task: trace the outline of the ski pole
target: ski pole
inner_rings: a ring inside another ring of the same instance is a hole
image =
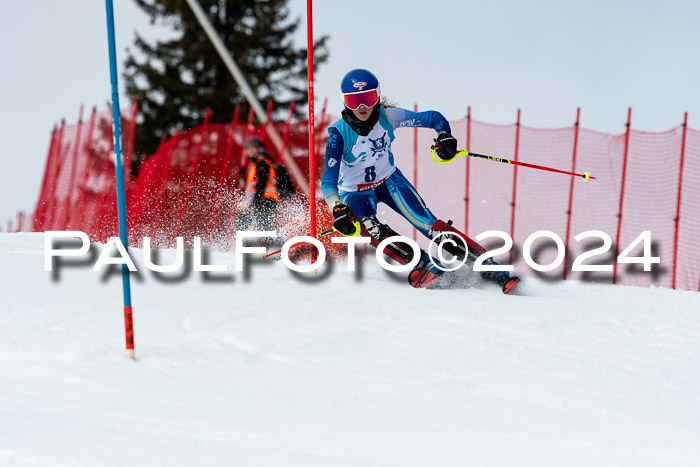
[[[316,235],[316,238],[320,238],[330,234],[334,232],[334,231],[331,227],[331,229],[321,232]],[[281,253],[282,249],[269,253],[263,256],[263,258],[266,258],[273,255]],[[289,248],[291,248],[306,242],[299,242],[294,244]]]
[[[493,156],[485,155],[474,153],[464,149],[457,152],[454,158],[447,160],[441,160],[436,156],[437,148],[434,146],[431,147],[431,154],[434,161],[439,164],[446,164],[455,160],[460,156],[467,156],[516,165],[554,172],[564,174],[581,177],[586,181],[590,179],[595,179],[596,177],[591,176],[587,171],[582,174],[560,170],[548,167],[500,158]]]

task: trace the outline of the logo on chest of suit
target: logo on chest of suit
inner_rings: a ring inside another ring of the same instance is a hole
[[[381,137],[376,139],[368,138],[370,142],[372,147],[370,149],[372,153],[371,156],[376,159],[378,159],[382,157],[386,151],[388,144],[388,139],[386,131]]]
[[[389,147],[390,139],[388,133],[378,124],[367,137],[360,137],[352,148],[351,153],[344,156],[342,161],[345,166],[349,167],[353,167],[370,159],[375,161],[380,159],[389,153]]]

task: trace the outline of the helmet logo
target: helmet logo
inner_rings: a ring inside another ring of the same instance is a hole
[[[359,88],[361,91],[363,87],[367,86],[367,83],[365,82],[360,81],[361,82],[354,83],[352,87]]]

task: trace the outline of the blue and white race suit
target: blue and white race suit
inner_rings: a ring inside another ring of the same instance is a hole
[[[416,190],[395,165],[395,157],[391,150],[391,142],[395,139],[394,130],[404,127],[421,127],[432,128],[438,132],[443,131],[451,132],[449,124],[442,114],[436,111],[414,112],[405,109],[380,106],[378,121],[367,136],[360,136],[343,118],[330,126],[325,158],[325,168],[322,180],[322,191],[327,204],[332,207],[335,202],[339,200],[348,205],[356,218],[376,217],[376,206],[378,202],[383,202],[400,214],[426,236],[436,218],[429,210]]]

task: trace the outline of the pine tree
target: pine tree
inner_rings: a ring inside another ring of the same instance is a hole
[[[241,105],[242,115],[247,115],[249,105],[185,0],[135,0],[138,6],[150,16],[151,22],[171,26],[175,34],[175,38],[150,44],[140,35],[136,35],[134,45],[138,55],[128,49],[124,75],[126,91],[130,97],[139,96],[140,120],[135,135],[135,151],[141,158],[154,152],[161,137],[169,134],[176,126],[185,129],[201,124],[206,108],[212,108],[210,122],[215,123],[231,122],[235,105]],[[287,0],[200,0],[201,6],[258,98],[263,103],[273,100],[281,112],[293,99],[299,104],[306,104],[306,48],[295,49],[291,37],[301,23],[301,18],[291,19]],[[328,52],[326,47],[327,35],[314,42],[314,67],[328,59]]]

